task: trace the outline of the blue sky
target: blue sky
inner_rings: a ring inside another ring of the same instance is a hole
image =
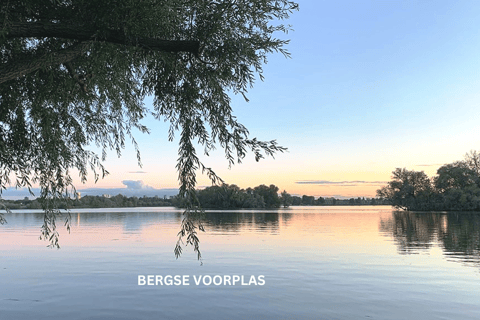
[[[263,140],[277,139],[280,144],[289,148],[288,153],[257,163],[250,157],[230,170],[220,150],[203,160],[211,166],[229,183],[245,187],[272,183],[292,193],[320,196],[374,196],[379,182],[388,181],[393,170],[398,167],[424,171],[432,176],[440,165],[462,159],[469,150],[480,149],[478,132],[480,92],[480,1],[299,1],[300,9],[286,23],[293,25],[294,32],[279,37],[292,39],[288,47],[293,59],[286,59],[280,54],[272,55],[264,69],[265,82],[258,81],[248,94],[249,104],[240,97],[232,96],[233,109],[239,120],[250,130],[251,135]],[[148,119],[146,123],[152,130],[152,135],[136,135],[142,153],[143,169],[137,167],[133,148],[128,146],[120,160],[112,151],[106,163],[111,175],[98,183],[98,187],[122,187],[122,180],[142,180],[146,185],[158,188],[177,188],[175,167],[178,144],[167,141],[167,125]],[[209,185],[207,177],[199,177],[199,185]],[[297,183],[302,181],[316,181],[320,183]],[[131,173],[139,170],[146,173]],[[89,182],[86,187],[95,186]]]

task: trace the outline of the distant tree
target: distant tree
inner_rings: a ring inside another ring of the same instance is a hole
[[[431,207],[431,203],[433,199],[433,187],[431,181],[423,171],[420,172],[397,168],[393,173],[392,180],[384,187],[376,191],[379,198],[385,199],[391,202],[393,206],[401,209],[420,210]]]
[[[315,198],[312,196],[303,195],[302,198],[302,205],[313,205],[315,201]]]
[[[268,208],[276,208],[280,207],[281,203],[281,201],[278,195],[279,188],[277,186],[273,185],[268,186],[268,187],[264,185],[261,185],[254,188],[254,194],[256,194],[263,197],[263,198],[265,202],[265,207]]]
[[[289,207],[292,203],[292,199],[291,195],[284,190],[281,194],[280,200],[281,199],[282,206],[285,208]]]
[[[197,198],[201,207],[206,208],[232,209],[237,208],[278,208],[283,203],[282,198],[278,196],[278,188],[274,185],[267,186],[261,185],[254,188],[241,189],[235,185],[224,184],[220,186],[213,186],[205,188],[201,190],[197,190]],[[179,197],[175,197],[171,203],[175,206],[185,208],[186,206],[184,198]],[[291,196],[284,190],[283,196],[288,206],[291,201]]]
[[[245,199],[243,203],[243,208],[265,208],[265,202],[263,197],[259,195],[252,193],[250,194],[246,194]]]
[[[292,205],[297,206],[302,204],[302,198],[298,196],[292,196]]]
[[[438,192],[442,193],[450,189],[463,189],[469,186],[478,184],[479,180],[478,174],[468,166],[465,162],[460,161],[453,163],[444,165],[440,167],[437,171],[437,176],[434,180],[435,187]]]
[[[437,170],[437,175],[434,179],[435,188],[438,194],[437,201],[437,205],[443,209],[452,210],[472,210],[480,208],[480,187],[479,189],[480,178],[473,164],[473,166],[464,161],[460,161],[450,164],[444,165]]]
[[[316,202],[316,204],[320,205],[324,205],[325,203],[325,199],[323,197],[319,197]]]

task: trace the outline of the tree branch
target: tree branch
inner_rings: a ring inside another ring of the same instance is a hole
[[[65,49],[64,49],[44,55],[35,59],[23,60],[0,67],[0,84],[7,81],[12,80],[25,75],[36,71],[42,68],[52,65],[64,64],[74,59],[84,52],[88,48],[88,43],[82,42]]]
[[[150,50],[172,52],[189,52],[198,55],[200,46],[199,41],[189,40],[167,40],[151,38],[129,38],[122,31],[116,30],[100,30],[83,26],[56,24],[47,24],[31,22],[18,22],[16,23],[10,23],[7,27],[7,31],[6,38],[26,38],[30,37],[39,38],[47,38],[51,37],[77,40],[84,41],[93,41],[98,40],[118,44],[141,47]]]

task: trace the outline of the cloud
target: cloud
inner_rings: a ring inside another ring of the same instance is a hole
[[[127,173],[141,174],[148,173],[144,171],[131,171]]]
[[[380,186],[384,185],[388,183],[388,181],[358,181],[360,180],[352,181],[339,181],[317,180],[305,180],[303,181],[297,181],[294,183],[299,184],[308,184],[326,186],[338,186],[347,187],[363,185],[366,186]]]
[[[140,190],[141,189],[153,189],[153,188],[144,184],[142,180],[123,180],[122,182],[127,188],[128,189]]]
[[[420,165],[415,165],[418,166],[426,167],[435,166],[441,166],[444,164],[418,164]]]

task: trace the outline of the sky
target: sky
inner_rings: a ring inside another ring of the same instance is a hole
[[[231,95],[234,114],[249,129],[251,136],[263,140],[275,139],[289,151],[257,163],[251,154],[240,164],[230,168],[221,150],[200,158],[229,184],[235,184],[243,188],[274,184],[292,194],[321,196],[370,197],[391,178],[391,172],[396,168],[423,171],[432,176],[441,165],[462,159],[467,151],[480,149],[478,129],[480,94],[480,1],[339,1],[299,0],[300,9],[286,23],[293,25],[294,31],[277,37],[290,39],[291,60],[279,54],[271,55],[264,69],[265,81],[258,80],[248,94],[248,103],[240,96]],[[168,142],[168,124],[147,118],[144,122],[151,130],[151,135],[135,134],[141,153],[143,167],[138,167],[134,148],[128,145],[120,159],[111,151],[105,164],[111,175],[94,184],[92,177],[83,187],[76,179],[77,188],[120,188],[128,185],[121,181],[140,181],[145,188],[178,188],[176,166],[178,141]],[[198,187],[211,186],[207,177],[198,174]],[[148,99],[144,102],[151,105],[152,101]]]

